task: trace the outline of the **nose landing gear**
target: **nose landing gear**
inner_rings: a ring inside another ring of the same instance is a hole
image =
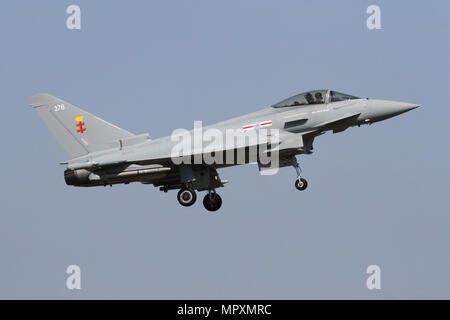
[[[298,190],[302,191],[306,189],[308,185],[308,183],[306,179],[302,178],[302,172],[300,167],[295,157],[293,157],[292,161],[292,165],[295,169],[297,173],[297,179],[295,182],[295,186]]]
[[[306,179],[302,178],[298,178],[295,182],[295,186],[298,190],[302,191],[306,189],[308,184]]]

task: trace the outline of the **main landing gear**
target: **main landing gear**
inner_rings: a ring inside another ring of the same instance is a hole
[[[220,196],[214,191],[216,190],[210,190],[209,189],[208,194],[206,194],[203,200],[203,204],[206,210],[213,212],[219,210],[222,204],[222,200]]]
[[[189,187],[184,187],[180,189],[177,196],[178,202],[183,206],[187,206],[185,207],[192,206],[195,202],[197,197],[196,196],[195,190]]]
[[[213,190],[209,190],[205,196],[203,200],[203,204],[206,210],[213,212],[219,210],[222,204],[222,200],[220,196]],[[187,207],[191,206],[195,203],[197,198],[196,193],[194,189],[189,187],[184,187],[179,190],[177,197],[178,202],[183,206]]]

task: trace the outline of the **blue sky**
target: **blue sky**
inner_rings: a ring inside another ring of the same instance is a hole
[[[446,1],[193,1],[8,1],[0,3],[0,86],[2,94],[2,163],[0,231],[0,298],[184,298],[290,298],[450,298],[450,259],[447,246],[450,240],[448,188],[450,155],[448,145],[450,57],[450,4]],[[296,93],[317,88],[330,88],[358,96],[418,103],[424,107],[375,125],[353,128],[335,135],[329,133],[316,139],[314,155],[299,157],[309,188],[300,194],[294,187],[295,170],[285,167],[275,176],[260,176],[255,165],[224,169],[219,174],[231,182],[219,192],[225,202],[219,214],[207,214],[200,203],[185,209],[177,203],[174,191],[164,194],[152,186],[137,184],[100,188],[77,189],[64,185],[62,161],[67,157],[27,102],[30,95],[46,91],[137,134],[148,132],[154,137],[168,136],[175,128],[192,128],[195,119],[209,124],[264,108]],[[78,264],[82,271],[82,290],[69,292],[65,287],[67,265]],[[366,266],[373,264],[381,266],[382,291],[366,289]],[[82,14],[81,30],[66,29],[66,8],[73,3],[80,6]],[[373,3],[381,7],[381,30],[366,29],[366,8]]]

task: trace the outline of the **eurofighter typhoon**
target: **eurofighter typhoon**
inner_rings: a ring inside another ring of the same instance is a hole
[[[202,203],[208,211],[216,211],[222,206],[222,200],[215,190],[223,186],[227,181],[220,178],[217,172],[220,168],[242,164],[257,163],[262,174],[288,166],[293,166],[296,171],[295,187],[299,190],[306,190],[307,182],[303,177],[296,156],[302,154],[311,154],[313,150],[313,140],[327,131],[335,133],[341,132],[350,127],[373,123],[393,117],[419,107],[418,104],[361,98],[331,90],[313,90],[296,95],[271,106],[252,113],[204,127],[195,125],[192,131],[177,129],[171,136],[153,139],[147,134],[136,135],[103,120],[67,102],[48,94],[38,94],[30,97],[30,103],[40,116],[61,145],[70,160],[60,163],[68,166],[64,172],[64,178],[67,185],[82,187],[104,186],[122,183],[139,182],[153,185],[163,191],[178,190],[177,199],[182,206],[192,206],[196,201],[196,191],[207,191]]]

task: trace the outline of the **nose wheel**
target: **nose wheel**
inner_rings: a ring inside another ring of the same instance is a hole
[[[299,177],[295,182],[295,186],[298,190],[302,191],[306,189],[308,184],[306,179]]]
[[[295,186],[298,190],[302,191],[306,189],[308,185],[308,183],[306,179],[302,178],[302,172],[300,167],[295,156],[293,156],[291,160],[292,161],[292,165],[295,169],[297,173],[297,178],[295,182]]]
[[[191,206],[195,203],[196,199],[196,195],[195,191],[191,188],[187,187],[184,187],[179,190],[177,197],[178,201],[181,205],[186,207]]]
[[[206,210],[213,212],[219,210],[222,204],[222,200],[220,196],[214,191],[209,191],[208,194],[206,194],[203,200],[203,204]]]

